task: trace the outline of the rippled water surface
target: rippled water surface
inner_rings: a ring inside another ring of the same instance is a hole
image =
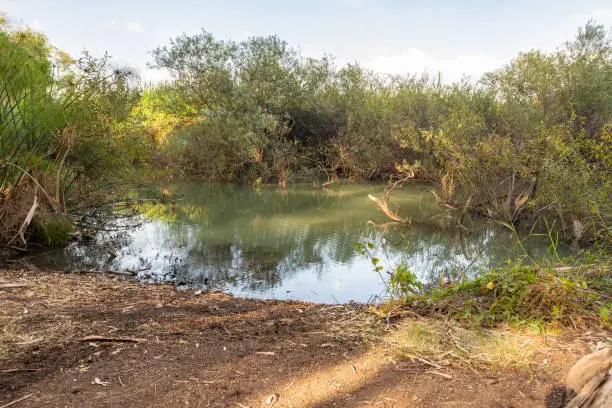
[[[355,253],[355,243],[367,240],[376,244],[373,253],[386,265],[394,265],[404,260],[423,281],[437,282],[443,273],[447,278],[476,273],[484,268],[504,263],[515,251],[510,232],[494,224],[482,222],[473,225],[470,233],[440,228],[436,223],[443,223],[446,215],[435,206],[429,191],[421,186],[406,187],[394,195],[394,202],[402,208],[402,214],[412,216],[415,222],[411,227],[380,226],[388,221],[367,195],[380,194],[384,186],[375,184],[333,185],[326,189],[314,188],[310,185],[294,185],[286,190],[270,187],[254,188],[242,185],[210,185],[206,183],[185,182],[172,185],[173,200],[166,203],[146,202],[140,206],[140,225],[120,234],[98,239],[93,245],[72,244],[61,251],[42,256],[37,262],[77,271],[98,268],[138,271],[138,279],[149,281],[172,281],[182,286],[225,290],[240,296],[281,299],[294,299],[330,303],[354,300],[363,302],[385,296],[385,288],[380,276],[373,272],[371,261]],[[548,245],[547,239],[531,239],[526,248],[534,258],[545,255]]]

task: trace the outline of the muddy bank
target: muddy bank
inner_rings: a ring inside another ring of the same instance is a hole
[[[417,318],[388,324],[360,305],[318,305],[298,302],[257,300],[234,298],[222,293],[181,292],[170,286],[137,284],[117,277],[1,270],[0,276],[0,350],[0,406],[22,398],[14,407],[253,407],[266,406],[289,407],[350,407],[361,406],[414,407],[467,406],[490,407],[540,407],[550,386],[561,379],[566,368],[598,341],[605,340],[608,333],[569,334],[556,338],[521,335],[515,349],[504,350],[508,354],[530,349],[523,367],[518,356],[513,360],[495,350],[487,358],[471,360],[460,351],[468,347],[458,329],[426,330],[435,323]],[[447,336],[458,336],[457,348],[446,350],[418,346],[419,337],[431,346],[434,334],[443,346]],[[481,334],[497,337],[512,334],[509,329]],[[486,352],[473,348],[471,354]]]

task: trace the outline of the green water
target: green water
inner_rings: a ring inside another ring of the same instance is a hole
[[[138,278],[147,281],[171,281],[185,287],[225,290],[239,296],[329,302],[364,301],[385,297],[384,283],[372,269],[371,261],[355,253],[355,243],[367,240],[376,244],[373,253],[387,266],[403,261],[425,282],[438,282],[441,275],[449,278],[477,273],[486,268],[502,264],[516,254],[511,233],[498,225],[481,221],[472,223],[470,233],[442,228],[448,215],[436,207],[431,194],[424,186],[412,185],[396,193],[393,201],[402,208],[402,214],[412,216],[415,222],[409,228],[393,225],[379,226],[389,221],[368,197],[368,193],[380,196],[384,186],[377,184],[335,184],[326,189],[314,188],[308,184],[293,185],[284,191],[273,186],[257,189],[243,185],[213,185],[195,182],[182,182],[172,186],[173,199],[165,203],[148,202],[140,206],[142,224],[114,238],[100,239],[96,244],[86,246],[74,244],[64,250],[62,263],[67,269],[80,270],[95,267],[138,271]],[[546,254],[549,242],[545,239],[531,239],[526,247],[531,257],[538,258]]]

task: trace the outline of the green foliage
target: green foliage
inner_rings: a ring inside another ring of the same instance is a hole
[[[100,183],[108,184],[109,180],[124,177],[129,164],[127,147],[132,141],[123,130],[123,125],[135,100],[139,97],[138,92],[128,83],[133,74],[128,70],[112,69],[109,57],[95,58],[85,52],[80,59],[76,60],[50,46],[44,36],[29,29],[16,29],[0,21],[0,179],[0,242],[4,243],[13,238],[26,216],[35,195],[39,198],[37,216],[41,217],[49,213],[66,213],[73,207],[85,208],[98,192]],[[65,238],[63,229],[56,234],[56,228],[50,227],[50,234],[44,233],[44,241],[52,242]]]
[[[222,114],[212,114],[205,119],[183,128],[174,136],[167,147],[176,161],[182,168],[194,173],[200,173],[211,178],[230,181],[237,178],[237,173],[249,163],[256,167],[263,142],[265,129],[274,129],[277,125],[269,115],[261,114],[236,118],[234,115]]]
[[[422,288],[422,284],[418,279],[415,274],[411,272],[406,263],[399,263],[390,274],[389,285],[392,293],[408,295],[405,294],[418,295]]]
[[[422,283],[418,279],[416,275],[411,271],[406,263],[402,263],[392,268],[385,268],[381,263],[380,259],[373,256],[371,252],[374,248],[374,244],[370,242],[359,242],[354,244],[358,254],[370,258],[372,263],[374,272],[378,273],[385,285],[390,296],[396,298],[407,299],[411,297],[420,297],[423,287]]]
[[[566,126],[557,126],[549,129],[543,129],[534,141],[541,146],[534,148],[534,153],[539,155],[538,162],[540,168],[533,170],[537,174],[538,190],[532,201],[533,207],[545,209],[541,214],[550,214],[560,219],[564,230],[577,241],[584,238],[600,240],[610,236],[610,193],[612,189],[611,167],[596,158],[599,157],[609,162],[611,155],[609,141],[609,131],[602,131],[595,145],[583,129],[577,133]]]
[[[557,52],[530,51],[520,54],[502,69],[486,74],[477,85],[464,81],[450,85],[441,84],[438,77],[388,76],[376,74],[353,63],[338,68],[331,58],[302,58],[297,50],[276,36],[250,38],[241,42],[223,41],[204,31],[191,36],[184,34],[153,51],[153,67],[169,70],[172,81],[143,89],[135,85],[131,71],[111,68],[110,57],[95,58],[85,52],[77,61],[50,46],[43,35],[27,30],[16,30],[1,22],[0,32],[0,160],[11,165],[0,165],[0,187],[5,191],[22,180],[25,172],[45,175],[45,187],[59,183],[52,207],[70,206],[134,169],[157,167],[183,174],[197,174],[212,180],[278,182],[282,187],[294,176],[323,176],[327,178],[427,180],[441,205],[476,213],[514,224],[528,215],[553,220],[565,239],[584,244],[610,241],[611,196],[612,40],[604,27],[590,22]]]
[[[604,27],[590,22],[557,52],[529,51],[521,54],[505,67],[485,75],[477,86],[466,81],[450,85],[441,84],[437,77],[384,77],[352,63],[338,69],[329,58],[305,59],[278,37],[255,37],[242,42],[219,41],[206,31],[192,36],[183,35],[154,51],[154,66],[170,70],[175,80],[164,89],[171,89],[194,110],[184,128],[167,134],[168,143],[163,146],[169,166],[223,180],[281,179],[285,175],[316,171],[330,179],[338,177],[366,179],[381,178],[423,179],[431,182],[440,204],[457,207],[513,223],[527,215],[539,214],[557,218],[566,238],[589,243],[609,236],[610,213],[606,203],[610,194],[610,121],[612,117],[612,49],[610,37]],[[576,221],[582,226],[580,235],[570,226]],[[180,121],[159,117],[173,124]]]
[[[392,269],[383,267],[379,259],[373,256],[374,245],[370,242],[355,243],[357,252],[371,260],[375,272],[379,273],[385,283],[392,305],[395,299],[401,300],[406,307],[429,311],[434,310],[489,326],[504,322],[524,326],[554,327],[605,324],[609,324],[609,311],[612,306],[611,298],[607,295],[612,292],[612,276],[609,270],[609,263],[597,264],[588,264],[585,255],[581,261],[573,260],[578,266],[563,267],[532,265],[526,265],[522,262],[511,263],[506,267],[489,271],[483,274],[456,282],[441,282],[440,287],[432,285],[424,286],[410,270],[407,264],[401,263]],[[572,263],[568,258],[565,263]]]
[[[436,289],[430,294],[432,301],[447,301],[454,305],[448,309],[458,317],[466,317],[489,325],[504,321],[522,325],[537,322],[552,326],[560,326],[590,324],[608,321],[607,313],[610,307],[610,299],[606,295],[612,288],[612,283],[606,266],[590,266],[571,268],[543,268],[523,266],[519,264],[498,270],[494,270],[477,278],[445,288]]]
[[[180,169],[203,174],[213,179],[229,180],[280,177],[299,165],[294,154],[298,140],[289,136],[289,129],[296,125],[288,122],[289,111],[303,95],[300,82],[303,67],[299,65],[296,51],[276,37],[256,37],[240,43],[218,41],[208,33],[204,32],[193,36],[181,36],[172,41],[170,47],[157,48],[154,52],[155,66],[168,69],[175,75],[174,87],[194,112],[198,112],[191,123],[187,123],[164,145],[172,165]],[[304,75],[305,84],[313,88],[315,79],[314,74]]]
[[[21,159],[27,162],[38,162],[42,164],[42,156],[52,146],[57,136],[56,130],[65,118],[61,108],[49,91],[52,87],[51,49],[42,35],[28,30],[16,32],[3,23],[0,27],[0,106],[4,107],[0,111],[0,145],[2,149],[0,160],[12,163]],[[0,172],[0,188],[15,183],[21,174],[13,168],[1,167]]]
[[[566,239],[587,242],[609,238],[611,179],[610,122],[612,118],[612,64],[611,41],[603,27],[589,23],[578,35],[575,41],[567,43],[565,48],[551,54],[535,51],[521,54],[504,68],[485,75],[478,88],[463,84],[426,91],[427,106],[436,106],[436,114],[432,119],[406,120],[400,127],[400,141],[407,155],[397,167],[398,178],[424,178],[434,183],[436,196],[441,204],[457,207],[469,206],[469,210],[513,223],[523,216],[533,214],[558,219]]]

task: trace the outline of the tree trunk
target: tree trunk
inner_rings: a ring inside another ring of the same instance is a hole
[[[286,169],[283,167],[281,170],[279,178],[279,184],[280,188],[286,188],[287,186],[287,178]]]

